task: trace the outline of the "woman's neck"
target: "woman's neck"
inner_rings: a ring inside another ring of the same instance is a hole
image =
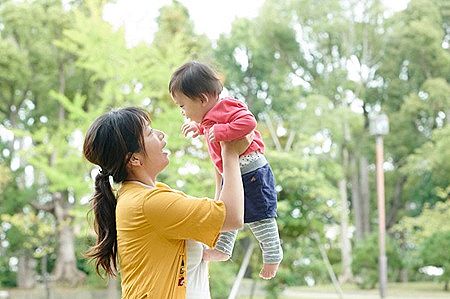
[[[141,185],[141,186],[152,189],[156,186],[154,185],[152,185],[146,184],[140,181],[134,180],[126,180],[125,182]]]
[[[155,187],[156,183],[156,178],[145,177],[141,176],[129,175],[125,181],[132,182],[136,182],[149,187]]]

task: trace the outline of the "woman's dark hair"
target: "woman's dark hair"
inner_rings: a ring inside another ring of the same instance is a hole
[[[141,152],[144,148],[144,141],[143,130],[150,122],[150,118],[147,112],[139,108],[131,107],[111,111],[97,118],[87,131],[83,147],[83,154],[88,161],[99,166],[101,170],[95,179],[95,191],[91,200],[92,210],[94,214],[94,228],[97,235],[96,244],[86,253],[87,257],[94,259],[97,272],[100,276],[100,267],[104,269],[108,275],[114,276],[117,271],[117,236],[115,216],[116,198],[112,191],[109,179],[110,175],[116,183],[123,182],[128,176],[126,165],[131,157],[132,153]]]
[[[189,98],[193,99],[201,96],[202,92],[210,95],[217,96],[221,93],[223,86],[217,74],[213,70],[213,69],[206,65],[196,61],[191,61],[178,68],[173,74],[169,83],[169,91],[172,95],[178,92],[180,92]]]

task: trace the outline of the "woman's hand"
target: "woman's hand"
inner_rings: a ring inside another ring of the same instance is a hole
[[[254,132],[252,130],[252,132],[248,134],[244,137],[240,139],[235,140],[226,142],[220,142],[222,150],[222,155],[226,152],[230,152],[239,155],[243,153],[250,145],[253,140],[254,136]]]

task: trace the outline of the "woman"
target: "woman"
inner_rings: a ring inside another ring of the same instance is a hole
[[[189,242],[188,247],[186,240],[192,239],[213,247],[221,231],[227,231],[241,228],[243,224],[243,191],[238,162],[238,155],[246,149],[250,143],[250,138],[223,144],[224,170],[224,180],[223,189],[218,201],[213,201],[206,198],[193,198],[156,181],[157,176],[169,163],[163,132],[151,128],[149,114],[138,108],[124,108],[104,114],[93,123],[86,134],[83,150],[85,158],[102,169],[95,179],[95,192],[91,201],[95,217],[94,223],[97,236],[96,245],[88,252],[88,256],[95,259],[98,273],[101,267],[110,275],[114,275],[117,269],[116,258],[121,272],[122,298],[186,298],[186,269],[188,273],[187,285],[192,280],[194,288],[189,287],[188,298],[209,298],[209,289],[206,267],[200,259],[202,246]],[[116,196],[112,192],[109,181],[110,175],[116,183],[123,183]],[[196,257],[198,265],[193,265],[189,260],[189,253]],[[191,251],[187,253],[187,246]]]

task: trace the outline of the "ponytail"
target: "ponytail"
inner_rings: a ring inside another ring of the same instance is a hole
[[[92,163],[101,167],[102,171],[95,177],[95,189],[91,204],[94,215],[94,227],[97,237],[96,244],[87,251],[86,256],[95,260],[96,270],[99,275],[102,268],[107,275],[115,276],[117,271],[117,235],[115,211],[117,202],[109,181],[110,175],[117,184],[124,181],[128,175],[126,166],[132,153],[140,152],[145,148],[144,143],[143,130],[150,122],[150,117],[146,111],[136,107],[127,107],[109,112],[97,118],[87,131],[83,146],[83,153],[86,159]]]
[[[86,253],[87,257],[95,259],[96,271],[100,276],[100,267],[105,270],[107,275],[115,276],[117,271],[117,263],[116,259],[117,255],[117,237],[115,213],[116,204],[117,204],[116,198],[112,191],[109,179],[109,174],[101,172],[95,177],[95,192],[91,200],[92,208],[95,217],[94,226],[97,236],[96,244]]]

